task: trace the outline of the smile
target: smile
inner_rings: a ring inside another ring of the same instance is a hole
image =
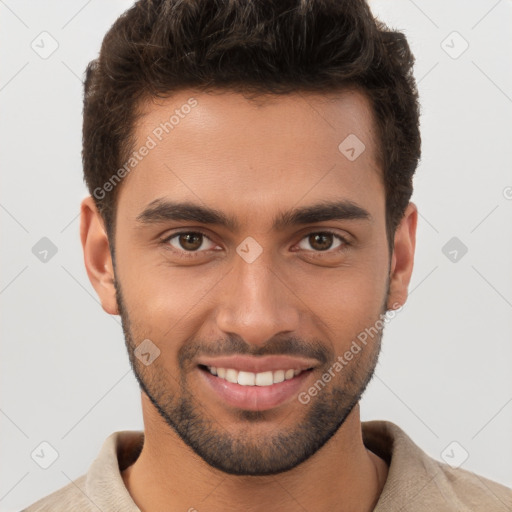
[[[224,368],[220,367],[206,366],[206,368],[211,374],[234,384],[238,384],[242,386],[269,386],[283,382],[283,381],[292,379],[304,371],[297,369],[282,369],[274,371],[266,371],[257,373],[246,371],[241,371],[231,368]]]

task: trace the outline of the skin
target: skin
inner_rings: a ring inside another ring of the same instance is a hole
[[[387,464],[363,445],[358,400],[374,370],[382,335],[375,336],[332,381],[305,406],[295,396],[275,408],[257,413],[240,410],[223,402],[205,385],[196,362],[198,354],[235,349],[246,354],[292,353],[292,338],[303,353],[320,357],[299,391],[307,391],[366,328],[373,326],[381,313],[405,304],[413,266],[417,213],[416,206],[410,202],[395,233],[393,253],[389,255],[385,224],[385,193],[377,157],[374,123],[368,99],[359,91],[343,91],[333,95],[301,94],[262,98],[255,104],[236,92],[208,93],[186,90],[164,100],[146,102],[135,133],[138,149],[154,129],[192,96],[198,103],[119,185],[114,263],[103,221],[90,196],[81,203],[81,235],[87,272],[107,314],[121,314],[129,355],[141,388],[145,443],[138,460],[122,473],[126,487],[141,510],[286,511],[372,511],[387,477]],[[187,201],[217,209],[238,220],[238,230],[194,221],[138,222],[137,217],[156,199]],[[273,219],[278,213],[327,200],[349,200],[370,213],[369,219],[330,220],[273,229]],[[196,259],[187,259],[179,237],[166,241],[173,234],[200,230],[210,238],[196,242]],[[367,149],[352,162],[337,149],[348,134],[357,134]],[[148,338],[160,349],[160,356],[147,367],[132,355],[136,346]],[[249,264],[235,250],[250,235],[262,247],[261,255]],[[309,235],[329,230],[345,238],[350,244],[340,246],[336,237],[328,238],[333,247],[323,251]],[[185,403],[199,426],[199,434],[178,414]],[[192,447],[179,436],[179,426],[197,442]],[[283,451],[275,455],[268,447],[277,439]],[[312,423],[321,410],[328,413],[320,426]],[[305,445],[310,447],[300,460],[293,456]],[[221,453],[212,452],[217,442]],[[208,445],[205,432],[214,440]]]

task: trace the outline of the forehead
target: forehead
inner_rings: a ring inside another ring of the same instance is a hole
[[[268,209],[283,209],[315,199],[338,199],[383,194],[381,174],[376,157],[376,136],[371,107],[365,95],[354,90],[328,95],[299,93],[261,96],[250,99],[241,94],[228,91],[211,93],[183,90],[166,99],[153,99],[141,105],[141,115],[135,129],[134,157],[119,194],[119,207],[129,205],[134,215],[150,203],[161,198],[185,200],[213,205],[251,217],[257,211],[264,212]]]

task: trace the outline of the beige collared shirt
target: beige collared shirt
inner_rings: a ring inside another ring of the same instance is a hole
[[[461,512],[512,512],[512,490],[506,487],[463,469],[455,469],[428,456],[394,423],[383,421],[362,422],[363,438],[365,446],[385,460],[389,467],[388,476],[374,512],[432,512],[456,511]],[[144,433],[137,431],[120,431],[112,434],[105,440],[99,454],[90,467],[87,473],[59,490],[39,500],[27,508],[23,512],[132,512],[140,512],[125,487],[121,472],[138,458],[144,439]]]

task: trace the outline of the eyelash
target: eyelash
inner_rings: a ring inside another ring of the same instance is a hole
[[[206,251],[192,251],[178,250],[169,245],[170,240],[185,234],[199,234],[206,238],[210,241],[213,242],[209,236],[204,232],[200,230],[195,230],[193,231],[181,231],[173,234],[161,240],[161,243],[167,248],[175,253],[177,253],[182,257],[190,259],[200,257],[201,253]],[[329,234],[338,239],[343,244],[334,251],[328,249],[325,251],[307,251],[320,255],[326,253],[331,254],[341,252],[349,246],[351,245],[346,239],[337,233],[328,229],[324,229],[326,230],[312,231],[303,236],[300,241],[314,234]]]

